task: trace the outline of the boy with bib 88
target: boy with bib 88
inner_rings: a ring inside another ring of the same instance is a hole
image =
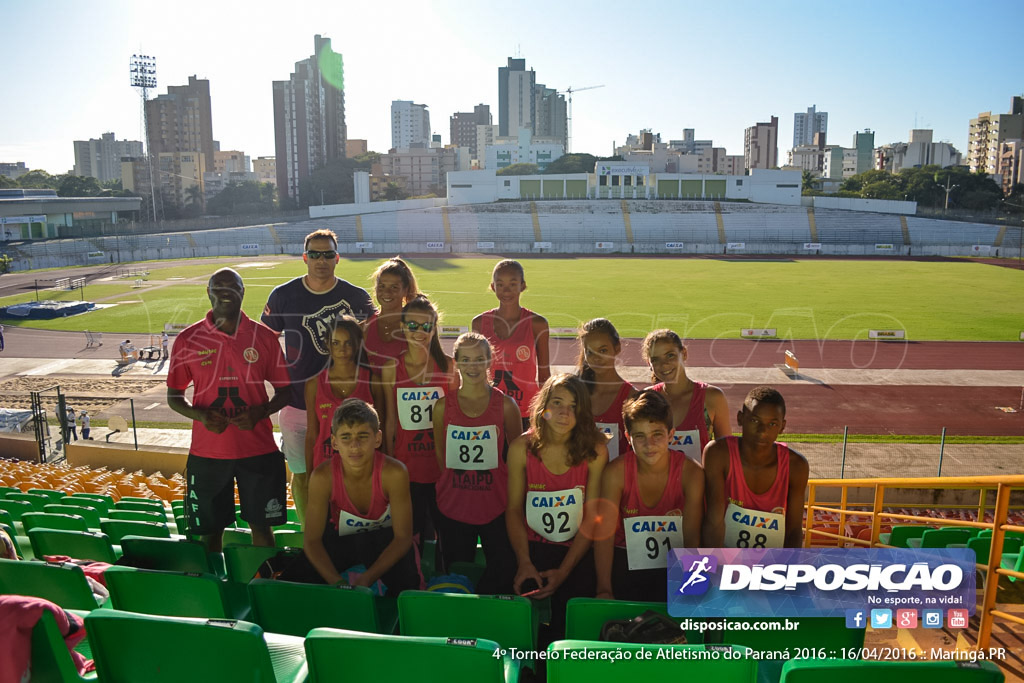
[[[705,477],[706,510],[703,543],[709,547],[748,548],[797,548],[802,546],[802,529],[803,507],[809,472],[808,463],[802,455],[776,440],[787,424],[785,402],[778,390],[768,386],[757,386],[749,392],[737,417],[743,435],[719,438],[708,444],[703,453]]]

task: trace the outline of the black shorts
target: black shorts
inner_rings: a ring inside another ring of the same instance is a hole
[[[186,467],[186,515],[189,531],[195,534],[212,534],[234,525],[235,519],[234,493],[237,480],[242,519],[252,527],[266,527],[284,524],[287,518],[286,506],[287,496],[284,457],[280,450],[263,455],[237,459],[218,459],[202,457],[189,453]]]

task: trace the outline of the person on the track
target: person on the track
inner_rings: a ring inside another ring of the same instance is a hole
[[[680,337],[670,329],[660,329],[648,333],[642,343],[644,360],[649,364],[654,379],[659,382],[650,388],[664,393],[672,406],[676,428],[670,438],[669,449],[683,453],[689,458],[697,462],[701,462],[701,455],[706,444],[714,438],[728,435],[730,431],[727,402],[724,394],[718,387],[688,378],[684,362],[687,357],[687,351]]]
[[[472,322],[472,330],[485,336],[494,348],[493,385],[514,399],[519,407],[524,429],[528,428],[531,402],[538,389],[550,376],[549,357],[549,329],[547,319],[519,305],[521,295],[526,289],[524,269],[517,260],[502,260],[494,267],[490,287],[498,300],[499,306],[476,316]]]
[[[609,460],[613,460],[626,452],[630,446],[624,434],[623,405],[626,400],[637,395],[635,387],[620,376],[616,368],[616,359],[621,351],[621,343],[619,335],[613,324],[605,318],[599,318],[588,321],[580,329],[577,339],[580,348],[575,374],[585,382],[589,390],[596,424],[608,437]]]
[[[808,461],[799,453],[776,440],[786,426],[786,406],[782,395],[771,386],[757,386],[749,392],[737,417],[743,435],[719,437],[705,448],[704,459],[706,511],[703,535],[704,546],[735,548],[796,548],[802,546],[802,527],[804,500],[809,473]]]

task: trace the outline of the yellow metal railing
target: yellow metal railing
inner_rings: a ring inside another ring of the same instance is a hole
[[[976,647],[980,649],[988,648],[994,619],[998,618],[1024,625],[1024,618],[995,609],[999,575],[1024,579],[1024,573],[1002,568],[1000,565],[1006,532],[1024,532],[1024,527],[1007,524],[1011,493],[1015,489],[1024,489],[1024,475],[1007,477],[997,476],[962,477],[850,479],[820,479],[808,481],[804,546],[810,546],[812,538],[834,539],[837,545],[850,544],[868,547],[894,547],[879,543],[879,535],[883,520],[955,526],[993,530],[988,561],[976,565],[986,573],[983,598],[976,610],[980,622]],[[890,500],[888,506],[908,508],[971,509],[977,516],[977,521],[949,519],[885,512],[887,491],[893,489],[978,490],[978,505],[929,505]],[[871,519],[871,538],[867,540],[845,535],[846,522],[850,517]],[[840,515],[836,533],[815,528],[814,512],[826,512]],[[872,503],[849,503],[849,492],[852,488],[873,490]],[[832,496],[827,501],[819,499],[820,489],[840,489],[838,505]],[[989,510],[988,497],[994,490],[995,498],[991,511],[993,522],[985,523],[985,515]]]

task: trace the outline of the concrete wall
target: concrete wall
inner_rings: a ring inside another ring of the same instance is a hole
[[[0,435],[0,457],[35,462],[40,461],[38,444],[33,434],[25,434],[5,433]]]
[[[184,474],[189,449],[165,447],[145,447],[136,451],[131,445],[119,444],[108,444],[104,442],[87,442],[79,440],[67,446],[67,462],[74,467],[85,465],[91,468],[105,467],[109,470],[123,469],[128,472],[134,472],[140,470],[147,475],[159,472],[166,478],[177,472]]]
[[[364,204],[349,204],[314,206],[309,207],[310,218],[322,218],[340,216],[352,216],[362,214],[378,213],[442,207],[448,204],[447,199],[441,198],[415,199],[380,202],[372,202]]]
[[[917,208],[916,201],[897,201],[839,197],[817,196],[812,198],[814,208],[822,208],[881,213],[915,215]]]

